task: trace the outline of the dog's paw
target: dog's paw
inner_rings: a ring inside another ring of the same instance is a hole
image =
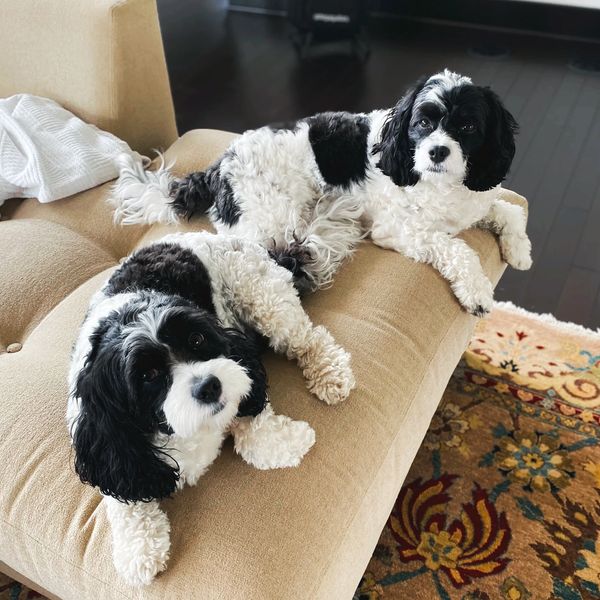
[[[318,327],[314,330],[317,334],[316,340],[310,353],[305,358],[305,366],[303,370],[307,383],[307,388],[321,400],[330,405],[336,404],[346,399],[355,385],[355,379],[351,367],[351,358],[349,353],[335,343],[331,335],[323,327]]]
[[[113,560],[116,571],[129,585],[137,587],[150,584],[158,573],[165,570],[169,556],[170,544],[170,526],[167,516],[160,508],[157,502],[123,504],[111,498],[105,498],[109,518],[111,522],[112,534]]]
[[[127,584],[133,587],[140,587],[148,585],[152,582],[158,573],[166,569],[166,561],[157,560],[153,557],[143,555],[134,551],[126,557],[122,557],[117,561],[116,556],[114,560],[115,567],[117,571]]]
[[[308,423],[301,421],[296,421],[286,416],[274,414],[271,406],[267,405],[262,413],[253,418],[247,417],[240,419],[232,428],[235,450],[247,463],[261,470],[292,467],[298,466],[305,455],[315,443],[315,433]]]
[[[338,404],[348,398],[351,391],[355,386],[355,379],[349,364],[349,357],[345,364],[334,365],[326,368],[316,377],[307,379],[307,386],[310,392],[317,396],[321,400],[330,405]]]
[[[475,316],[480,317],[484,317],[492,310],[493,304],[493,287],[490,281],[483,274],[481,277],[475,278],[468,281],[455,284],[453,289],[460,303],[466,311]]]
[[[531,243],[529,239],[526,235],[501,235],[499,241],[503,260],[511,267],[518,270],[527,270],[532,266],[531,249]]]

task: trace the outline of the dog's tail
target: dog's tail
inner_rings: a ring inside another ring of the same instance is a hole
[[[179,222],[181,217],[190,218],[194,213],[206,210],[212,203],[212,196],[206,181],[206,174],[201,172],[191,174],[181,179],[176,179],[170,171],[172,164],[166,165],[163,156],[159,154],[161,162],[156,170],[146,170],[147,164],[127,154],[122,154],[119,158],[120,175],[112,190],[109,202],[114,208],[114,220],[125,225],[163,223],[171,224]]]

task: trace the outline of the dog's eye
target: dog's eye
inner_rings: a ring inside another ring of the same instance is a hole
[[[195,350],[199,349],[202,345],[204,343],[205,339],[203,335],[199,333],[191,333],[188,339],[188,343],[190,347],[191,348]]]
[[[467,123],[461,126],[461,130],[464,132],[469,133],[473,132],[475,129],[475,127],[473,123]]]
[[[162,373],[160,369],[156,368],[150,368],[143,372],[142,377],[142,378],[145,383],[149,383],[155,381]]]
[[[418,124],[419,126],[420,127],[424,129],[430,128],[431,124],[429,120],[425,118],[419,120]]]

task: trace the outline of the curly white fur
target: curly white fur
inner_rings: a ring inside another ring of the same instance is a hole
[[[297,466],[303,457],[314,444],[315,440],[314,430],[304,421],[294,421],[283,415],[276,415],[270,404],[255,418],[246,417],[238,419],[232,427],[235,450],[247,463],[259,469],[270,469]]]
[[[103,501],[112,532],[113,562],[118,573],[129,584],[133,586],[142,586],[151,583],[155,576],[166,568],[170,550],[170,525],[167,515],[161,510],[157,501],[125,504],[110,497],[104,497]]]
[[[166,165],[163,156],[159,154],[160,163],[155,170],[145,170],[140,162],[135,160],[129,155],[124,153],[117,158],[120,169],[119,178],[113,194],[109,197],[108,201],[114,208],[113,221],[127,225],[143,222],[148,224],[159,223],[177,223],[179,219],[172,209],[169,203],[165,201],[169,194],[169,186],[172,180],[170,172],[173,164]],[[128,202],[121,202],[118,198],[127,198]]]

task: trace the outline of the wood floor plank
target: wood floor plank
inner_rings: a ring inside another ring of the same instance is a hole
[[[578,323],[588,326],[592,326],[593,314],[596,299],[600,289],[600,272],[575,267],[571,268],[563,285],[563,289],[558,301],[554,315],[560,320],[570,321],[575,312],[578,316]]]
[[[535,261],[522,298],[525,306],[537,312],[554,312],[557,308],[559,299],[565,288],[565,283],[569,275],[577,248],[577,243],[585,226],[587,218],[587,212],[579,209],[567,208],[562,208],[559,213],[552,228],[549,232],[547,243]],[[565,231],[570,232],[566,236]]]

